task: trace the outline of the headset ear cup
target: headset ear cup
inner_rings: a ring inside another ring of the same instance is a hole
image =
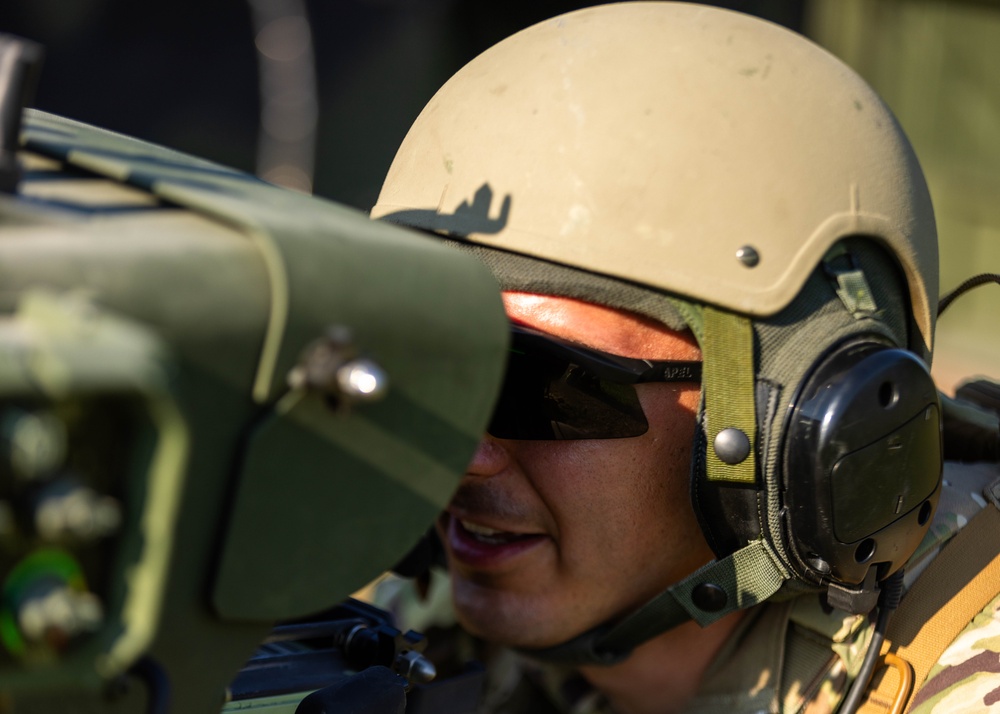
[[[902,567],[915,550],[928,529],[940,492],[942,465],[940,410],[937,391],[924,363],[913,354],[869,338],[855,338],[832,348],[809,374],[795,396],[785,422],[782,439],[782,506],[790,564],[804,579],[854,588],[870,579],[869,570],[876,565],[875,579],[880,580]]]

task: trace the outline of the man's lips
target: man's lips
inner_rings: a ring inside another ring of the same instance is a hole
[[[445,527],[447,546],[450,555],[461,563],[476,568],[484,568],[497,567],[526,551],[534,548],[550,539],[543,533],[519,533],[493,528],[467,518],[461,518],[447,511],[442,517]]]

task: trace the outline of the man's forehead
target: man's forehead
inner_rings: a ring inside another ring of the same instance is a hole
[[[690,332],[678,332],[651,318],[621,309],[588,302],[574,298],[504,290],[502,296],[506,311],[513,321],[565,339],[575,341],[593,348],[624,356],[649,359],[700,359],[700,352]]]

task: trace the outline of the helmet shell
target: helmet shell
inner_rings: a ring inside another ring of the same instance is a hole
[[[371,215],[627,280],[752,316],[771,316],[790,304],[829,248],[844,236],[863,235],[877,239],[896,257],[907,280],[914,323],[908,346],[927,360],[932,346],[937,290],[937,239],[929,194],[916,157],[891,112],[864,81],[839,60],[806,39],[779,26],[742,14],[692,4],[639,2],[587,8],[527,28],[475,58],[442,87],[419,116],[398,151]],[[748,247],[759,257],[755,265],[737,256]]]

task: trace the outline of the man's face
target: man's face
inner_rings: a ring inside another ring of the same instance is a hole
[[[501,644],[525,647],[545,647],[561,643],[604,621],[630,611],[713,558],[690,505],[687,483],[699,390],[698,384],[637,384],[637,391],[650,428],[643,436],[620,439],[549,441],[517,441],[484,437],[447,511],[441,517],[437,527],[448,552],[455,606],[461,624],[471,633]],[[508,315],[516,322],[583,345],[624,356],[651,359],[700,359],[700,353],[690,337],[633,314],[565,298],[509,293],[504,295]]]

